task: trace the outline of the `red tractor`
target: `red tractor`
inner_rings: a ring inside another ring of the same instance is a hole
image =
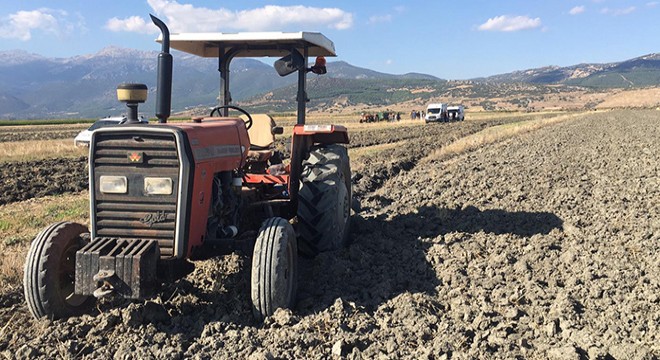
[[[135,299],[147,297],[179,268],[189,267],[190,261],[215,249],[252,248],[251,295],[255,318],[261,319],[274,313],[277,308],[293,307],[296,294],[298,253],[309,256],[342,246],[348,239],[352,196],[350,166],[346,147],[349,139],[346,127],[334,125],[305,125],[307,73],[326,74],[325,56],[335,56],[334,44],[320,33],[183,33],[170,35],[166,24],[152,16],[152,20],[161,30],[162,51],[158,58],[158,82],[156,108],[158,123],[142,125],[137,119],[137,106],[146,100],[147,88],[141,84],[122,84],[117,91],[119,100],[127,103],[130,121],[123,125],[100,129],[92,134],[89,156],[90,211],[91,227],[69,222],[52,224],[40,232],[33,241],[26,260],[24,275],[24,291],[29,310],[35,317],[64,318],[88,312],[98,297],[114,295]],[[285,164],[273,145],[275,134],[283,133],[270,116],[253,114],[231,104],[229,85],[229,66],[234,57],[283,56],[273,64],[280,76],[298,73],[297,123],[293,128],[290,163]],[[219,63],[221,105],[214,108],[207,117],[193,118],[190,122],[166,123],[170,113],[172,78],[172,57],[169,47],[203,57],[216,57]],[[257,237],[243,236],[242,221],[246,214],[265,213]],[[230,108],[243,114],[239,117],[229,117]],[[315,65],[308,67],[309,56],[317,56]]]

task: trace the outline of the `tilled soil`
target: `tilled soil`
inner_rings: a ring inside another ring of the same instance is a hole
[[[74,159],[65,158],[3,163],[0,167],[0,205],[42,196],[79,192],[88,188],[88,179],[87,156]],[[520,120],[521,119],[496,119],[464,123],[442,124],[428,128],[426,134],[421,134],[417,131],[411,131],[409,127],[395,127],[375,130],[366,130],[352,134],[350,147],[363,147],[399,141],[414,138],[418,145],[413,149],[403,149],[387,156],[393,158],[384,165],[382,159],[374,166],[367,167],[383,172],[383,166],[388,167],[383,174],[375,174],[371,169],[367,175],[370,182],[380,183],[394,172],[398,172],[401,167],[411,167],[411,161],[416,161],[426,153],[426,149],[435,147],[487,127]],[[62,135],[58,130],[46,128],[42,131],[7,132],[32,138],[37,135],[42,139],[54,139]],[[291,141],[291,137],[283,137],[278,140],[278,147],[283,150],[284,157],[289,158],[288,148]],[[361,172],[355,172],[358,178],[365,177]],[[7,133],[0,132],[0,142],[4,142],[2,135]],[[356,193],[361,193],[359,188]]]
[[[362,211],[354,216],[352,243],[347,248],[302,260],[297,306],[292,310],[280,310],[261,325],[252,320],[249,295],[249,257],[238,253],[197,263],[194,272],[175,284],[166,285],[156,298],[140,302],[104,301],[95,314],[53,322],[31,320],[19,290],[0,295],[0,352],[8,358],[69,357],[132,359],[155,358],[239,358],[460,359],[483,358],[618,359],[654,359],[660,357],[660,206],[660,125],[659,111],[595,113],[441,162],[425,157],[435,137],[437,147],[465,134],[464,122],[446,127],[419,127],[419,137],[373,161],[354,180],[356,192],[362,200]]]
[[[13,142],[33,140],[71,139],[71,144],[73,144],[73,139],[80,131],[89,126],[89,124],[77,124],[73,125],[50,125],[28,126],[0,126],[0,142]]]
[[[72,159],[68,158],[48,159],[23,162],[3,163],[0,168],[0,205],[33,198],[66,193],[79,192],[88,188],[87,156]]]

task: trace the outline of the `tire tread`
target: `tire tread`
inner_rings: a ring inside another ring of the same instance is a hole
[[[348,195],[348,203],[350,207],[352,198],[349,157],[346,148],[336,144],[331,144],[313,147],[308,158],[303,163],[303,170],[301,174],[301,189],[299,193],[297,219],[298,217],[298,229],[300,237],[299,250],[304,255],[312,257],[323,251],[333,250],[345,244],[348,239],[350,220],[350,214],[347,224],[341,224],[337,214],[339,192],[347,191]]]
[[[251,292],[254,316],[259,321],[273,314],[277,308],[283,307],[287,308],[292,306],[295,300],[297,271],[297,241],[292,227],[285,219],[274,217],[263,221],[253,252],[251,282]],[[292,267],[289,274],[293,278],[290,289],[282,289],[281,264],[283,260],[286,267],[287,246],[292,246]]]
[[[62,242],[73,240],[83,233],[88,231],[86,227],[80,224],[63,221],[50,225],[42,230],[34,239],[29,249],[24,268],[24,293],[30,313],[36,318],[47,317],[53,319],[64,318],[82,313],[91,305],[92,299],[87,299],[81,306],[73,307],[58,299],[56,293],[58,284],[53,284],[53,280],[49,274],[58,265],[51,262],[60,260],[57,254],[61,256],[67,243],[62,244]]]

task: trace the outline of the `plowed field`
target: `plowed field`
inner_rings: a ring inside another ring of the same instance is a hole
[[[261,325],[252,319],[249,294],[250,257],[239,253],[197,262],[195,270],[181,281],[163,286],[155,297],[145,301],[103,301],[92,314],[66,320],[33,320],[27,311],[19,285],[0,291],[0,353],[8,358],[174,359],[178,358],[279,359],[480,359],[658,359],[660,350],[660,111],[619,111],[587,114],[451,157],[440,157],[433,151],[488,127],[515,121],[506,118],[447,124],[413,125],[361,129],[352,134],[353,185],[362,209],[353,216],[352,243],[346,248],[301,261],[297,306],[290,310],[279,310]],[[17,182],[3,163],[3,183],[16,182],[15,188],[5,185],[2,196],[5,204],[43,194],[33,189],[28,195],[14,196],[23,188],[32,188],[27,179]],[[57,173],[85,173],[83,160],[64,164],[50,160],[54,166],[44,172],[42,183]],[[86,187],[79,178],[60,177],[60,193]]]

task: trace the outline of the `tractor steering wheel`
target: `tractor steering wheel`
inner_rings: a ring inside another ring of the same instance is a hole
[[[251,116],[248,112],[241,108],[236,106],[230,105],[225,105],[221,106],[218,106],[213,108],[210,113],[210,115],[212,118],[217,111],[219,117],[223,115],[220,112],[221,109],[233,109],[238,111],[242,113],[247,116],[247,120],[245,121],[246,129],[250,129],[253,123],[253,120]]]

